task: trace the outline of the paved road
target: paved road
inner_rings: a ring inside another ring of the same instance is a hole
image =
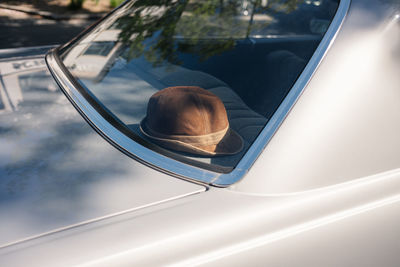
[[[20,12],[4,9],[0,9],[0,49],[7,48],[17,48],[21,47],[59,44],[67,42],[89,25],[95,21],[80,20],[60,21],[45,19],[38,16],[33,16]]]

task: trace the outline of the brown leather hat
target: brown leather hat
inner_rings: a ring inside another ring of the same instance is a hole
[[[140,129],[144,135],[151,139],[156,143],[167,148],[199,155],[210,156],[235,154],[241,151],[243,147],[243,140],[236,132],[229,128],[229,123],[224,105],[220,99],[212,93],[197,86],[179,86],[175,87],[168,87],[152,95],[148,103],[147,110],[147,117],[141,121]]]

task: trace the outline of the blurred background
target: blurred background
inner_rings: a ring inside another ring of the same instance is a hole
[[[64,43],[70,40],[75,36],[104,15],[123,2],[125,0],[1,0],[0,5],[0,49],[47,45],[55,45]]]

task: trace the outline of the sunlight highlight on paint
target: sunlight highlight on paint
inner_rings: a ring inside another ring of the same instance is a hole
[[[242,243],[220,250],[214,251],[211,253],[183,262],[181,262],[172,266],[192,266],[204,264],[235,254],[239,253],[274,242],[323,226],[356,215],[381,207],[395,203],[400,201],[400,194],[395,196],[378,201],[367,204],[353,209],[338,213],[325,217],[302,224],[270,234]]]

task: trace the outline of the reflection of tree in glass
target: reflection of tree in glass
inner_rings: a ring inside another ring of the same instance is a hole
[[[298,8],[299,4],[302,4],[306,1],[304,0],[268,0],[268,6],[266,7],[260,7],[260,9],[264,9],[264,10],[268,9],[269,12],[280,12],[285,13],[287,14],[292,12]]]
[[[120,18],[117,22],[117,28],[122,29],[118,39],[129,46],[128,59],[136,58],[143,55],[149,61],[156,65],[161,63],[165,60],[173,63],[178,64],[177,51],[194,52],[202,58],[206,58],[210,56],[232,48],[234,44],[230,34],[222,34],[219,21],[210,23],[210,17],[215,16],[220,8],[221,0],[196,1],[190,2],[187,0],[177,0],[152,1],[140,0],[134,2],[127,13],[130,14]],[[202,40],[212,38],[219,37],[215,42],[201,42]],[[232,31],[230,27],[226,27],[228,31]],[[185,42],[176,42],[181,39]],[[225,16],[228,22],[229,16]]]
[[[201,60],[234,48],[235,40],[249,38],[252,28],[266,28],[271,20],[262,20],[253,25],[254,13],[264,12],[271,5],[276,9],[287,11],[293,10],[301,0],[270,0],[265,7],[261,6],[261,0],[248,1],[244,0],[159,0],[137,0],[131,4],[124,16],[120,17],[117,21],[117,26],[121,31],[118,38],[130,48],[126,54],[128,60],[143,56],[155,65],[161,64],[165,60],[175,64],[179,64],[177,52],[188,52],[198,55]],[[249,8],[250,13],[245,15],[242,9],[244,1]]]
[[[331,21],[336,11],[338,4],[338,0],[290,0],[286,1],[278,0],[270,0],[269,14],[271,14],[277,22],[274,29],[277,34],[297,35],[304,34],[317,34],[316,30],[312,30],[312,26],[313,20],[325,20],[326,25],[329,25],[329,21]],[[321,31],[319,35],[324,34]]]
[[[129,47],[128,59],[136,58],[144,55],[147,60],[156,64],[166,60],[173,62],[177,62],[176,54],[175,52],[176,48],[173,41],[173,36],[176,25],[187,4],[188,0],[138,0],[133,3],[126,15],[118,19],[117,26],[121,31],[119,35],[119,41],[125,42]]]

